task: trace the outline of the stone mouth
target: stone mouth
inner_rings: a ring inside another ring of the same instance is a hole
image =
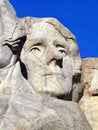
[[[46,73],[41,76],[53,76],[66,78],[66,76],[60,73],[56,73],[50,72],[52,73]]]
[[[52,75],[62,75],[59,73],[49,72],[51,73],[47,73],[43,74],[43,76]]]

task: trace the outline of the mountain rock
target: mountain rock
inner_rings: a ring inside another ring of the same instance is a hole
[[[87,59],[83,59],[82,62],[82,81],[83,81],[85,85],[84,86],[84,92],[82,97],[80,101],[79,102],[80,105],[85,114],[91,125],[93,129],[93,130],[97,130],[98,128],[98,58],[85,58]]]

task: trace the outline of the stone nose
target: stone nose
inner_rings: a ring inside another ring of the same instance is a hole
[[[63,58],[59,51],[58,52],[57,48],[53,47],[48,47],[50,48],[47,48],[45,56],[46,60],[46,64],[48,65],[52,64],[57,65],[60,67],[62,67],[62,58]]]

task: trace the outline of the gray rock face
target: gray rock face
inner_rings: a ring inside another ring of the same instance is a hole
[[[27,39],[23,47],[23,49],[21,55],[21,59],[23,63],[25,63],[28,73],[28,77],[29,81],[33,84],[38,92],[41,92],[48,93],[51,95],[58,96],[62,96],[67,94],[71,92],[72,88],[72,81],[73,75],[76,75],[80,74],[81,61],[79,55],[77,45],[75,41],[75,38],[70,31],[63,27],[56,19],[52,18],[45,18],[41,19],[31,18],[26,18],[22,20],[23,23],[26,28],[27,35]],[[76,60],[77,62],[79,64],[76,64]]]
[[[78,48],[74,35],[66,28],[54,18],[45,18],[41,19],[35,18],[29,18],[19,19],[17,18],[13,9],[7,0],[0,0],[0,54],[1,52],[0,59],[0,130],[42,130],[40,129],[47,130],[92,130],[86,118],[83,113],[78,104],[71,101],[64,101],[67,100],[72,100],[72,95],[73,85],[76,85],[80,83],[80,80],[76,80],[81,74],[81,60],[79,55]],[[6,11],[6,17],[4,16]],[[73,78],[75,79],[73,82]]]

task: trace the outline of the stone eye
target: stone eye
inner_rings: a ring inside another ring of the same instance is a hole
[[[41,51],[40,48],[41,47],[34,46],[36,47],[32,47],[30,51],[35,51],[33,52]]]
[[[30,50],[30,51],[37,52],[41,52],[42,48],[42,44],[43,43],[39,42],[35,44],[34,44]]]
[[[64,47],[61,46],[57,46],[58,51],[62,54],[65,55],[66,55],[66,51]]]
[[[64,53],[66,53],[65,50],[61,49],[60,48],[59,52]]]

